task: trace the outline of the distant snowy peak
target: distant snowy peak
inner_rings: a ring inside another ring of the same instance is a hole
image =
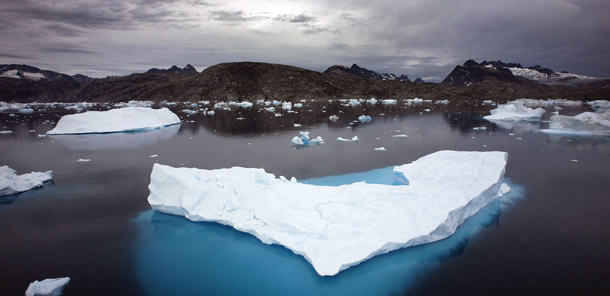
[[[149,69],[146,73],[164,74],[168,74],[191,75],[196,75],[200,73],[192,66],[193,65],[188,64],[183,68],[181,68],[175,65],[167,69],[163,69],[153,68]]]
[[[480,64],[473,60],[467,60],[464,64],[456,66],[454,70],[446,77],[443,83],[453,85],[469,85],[491,79],[499,81],[522,83],[529,81],[546,84],[569,83],[576,83],[596,79],[596,78],[583,75],[564,72],[559,73],[539,65],[524,67],[519,63],[505,63],[501,61],[484,61]],[[528,79],[525,81],[520,78]]]
[[[394,74],[388,73],[381,74],[367,69],[359,67],[357,64],[353,64],[350,68],[343,65],[335,65],[330,67],[322,73],[327,74],[341,76],[354,76],[364,78],[375,79],[379,80],[402,81],[410,81],[407,75],[401,74],[403,75],[398,76]]]
[[[5,78],[20,79],[38,81],[55,81],[78,82],[82,83],[94,80],[95,79],[81,74],[72,75],[73,76],[48,70],[43,70],[33,66],[12,64],[0,65],[0,78]]]

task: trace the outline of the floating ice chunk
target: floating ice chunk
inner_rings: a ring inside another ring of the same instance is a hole
[[[541,108],[534,109],[526,107],[522,104],[516,103],[510,103],[512,104],[498,105],[497,108],[490,111],[491,115],[484,116],[484,119],[491,121],[497,121],[501,120],[506,121],[539,121],[542,116],[545,112],[545,110]]]
[[[244,101],[240,102],[231,102],[229,103],[230,105],[244,108],[248,108],[253,106],[253,103],[252,103],[248,101]]]
[[[184,109],[180,111],[189,115],[194,115],[198,113],[200,113],[196,110]]]
[[[272,101],[273,105],[278,106],[282,104],[280,101],[274,100]]]
[[[282,105],[282,109],[287,110],[291,110],[292,106],[292,103],[290,102],[283,102]]]
[[[397,104],[397,100],[393,99],[384,99],[386,100],[382,100],[381,103],[385,105],[390,105]]]
[[[354,99],[350,99],[348,103],[348,104],[352,106],[352,107],[355,106],[359,105],[361,103],[358,100]]]
[[[425,112],[431,112],[431,109],[424,109]]]
[[[90,159],[86,159],[80,158],[82,159],[78,159],[77,162],[89,162],[92,160]]]
[[[283,115],[280,113],[274,113],[274,116],[276,117],[280,117]]]
[[[154,158],[158,157],[158,154],[154,154],[149,156],[150,158]]]
[[[34,110],[30,108],[21,108],[23,109],[19,109],[18,112],[22,114],[30,114],[34,113]]]
[[[371,121],[373,119],[369,116],[366,115],[362,115],[358,117],[358,120],[363,123],[366,123]]]
[[[532,107],[533,106],[550,106],[554,105],[571,106],[578,106],[582,105],[582,101],[577,101],[561,99],[551,100],[553,99],[542,100],[528,99],[522,98],[512,101],[508,102],[508,104],[523,104],[523,105]]]
[[[410,99],[404,100],[409,104],[419,104],[423,103],[423,99],[417,98],[413,98],[415,99]]]
[[[487,128],[483,126],[479,127],[473,127],[473,130],[486,130]]]
[[[339,118],[339,117],[335,115],[331,115],[330,117],[329,115],[329,120],[330,120],[334,122],[338,120]]]
[[[295,103],[293,106],[296,108],[302,108],[303,106],[303,104],[301,103]]]
[[[208,111],[203,111],[204,116],[205,115],[209,115],[211,116],[215,114],[215,111],[214,110],[210,110]]]
[[[296,127],[300,127],[303,125],[295,123],[293,126]]]
[[[550,118],[550,122],[549,129],[543,129],[542,132],[550,134],[565,134],[588,135],[610,135],[610,110],[602,113],[594,112],[585,112],[572,117],[563,115],[555,115]]]
[[[377,104],[378,100],[374,99],[376,98],[372,98],[368,100],[366,100],[367,103],[373,105]]]
[[[350,139],[346,139],[341,137],[338,137],[337,140],[339,142],[358,142],[359,140],[360,139],[356,136],[355,136]]]
[[[0,134],[12,134],[13,132],[14,131],[6,130],[2,130],[4,131],[0,131]]]
[[[53,129],[46,134],[74,134],[97,133],[123,132],[138,131],[161,128],[162,127],[180,123],[178,116],[166,108],[159,109],[155,109],[139,107],[126,107],[126,108],[107,110],[109,111],[90,111],[83,113],[62,116]]]
[[[392,137],[397,138],[405,138],[409,137],[408,135],[404,134],[399,134],[395,135],[392,135]]]
[[[19,175],[16,174],[16,171],[5,165],[0,167],[0,196],[8,195],[26,191],[36,187],[39,187],[43,185],[43,182],[51,180],[53,172],[52,171],[42,172],[32,172],[27,174]]]
[[[449,100],[437,100],[436,99],[435,104],[448,104],[449,102]]]
[[[606,100],[598,100],[594,101],[590,101],[586,103],[592,107],[592,108],[598,112],[604,112],[610,109],[610,101]]]
[[[61,278],[57,278],[47,279],[40,281],[35,281],[30,284],[25,292],[25,296],[31,296],[54,295],[61,295],[61,289],[69,283],[70,279],[69,277],[63,277]]]
[[[250,233],[266,244],[279,244],[304,257],[320,275],[334,275],[341,271],[376,256],[398,249],[437,241],[452,235],[463,222],[510,189],[502,184],[507,155],[503,152],[469,152],[441,151],[421,158],[413,163],[394,167],[394,174],[410,184],[397,186],[366,183],[362,182],[339,186],[320,186],[291,182],[283,178],[277,178],[261,169],[233,167],[228,169],[202,170],[191,168],[178,168],[157,164],[152,169],[148,201],[152,208],[161,212],[183,216],[193,221],[211,221],[231,226],[240,231]]]
[[[310,140],[310,143],[317,144],[324,144],[324,139],[319,136],[318,136],[315,138]]]
[[[387,149],[383,147],[377,147],[379,148],[374,148],[375,151],[387,151]]]
[[[294,137],[293,137],[291,141],[293,145],[295,145],[300,146],[305,145],[303,141],[300,137],[296,136]]]
[[[116,108],[135,107],[142,107],[149,108],[153,106],[155,102],[149,101],[144,101],[130,100],[130,101],[126,103],[124,102],[120,102],[116,103],[111,107]],[[171,104],[169,102],[165,102],[166,106]]]
[[[271,112],[275,112],[275,108],[273,107],[267,107],[269,108],[265,108],[265,110]]]

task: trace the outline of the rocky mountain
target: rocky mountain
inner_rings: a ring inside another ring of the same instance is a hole
[[[419,78],[417,78],[412,82],[417,83],[425,83],[425,81],[421,78],[417,77]]]
[[[0,78],[22,79],[36,81],[44,81],[83,82],[88,82],[93,80],[93,78],[80,74],[73,75],[73,76],[48,70],[44,70],[28,65],[8,64],[0,65]]]
[[[188,64],[183,68],[181,68],[175,65],[167,69],[163,69],[153,68],[149,69],[146,73],[157,74],[168,74],[191,75],[196,75],[200,73],[192,66],[193,65]]]
[[[362,68],[355,64],[354,64],[349,68],[342,65],[335,65],[330,67],[322,73],[327,74],[341,76],[351,76],[365,78],[381,80],[400,81],[410,81],[406,75],[397,76],[394,74],[387,74],[389,73],[380,74],[374,71],[369,70],[365,68]]]
[[[461,99],[490,99],[509,100],[525,97],[533,99],[610,99],[610,80],[599,81],[575,86],[549,85],[527,82],[527,79],[513,76],[518,82],[504,81],[497,79],[487,79],[469,86],[428,83],[419,83],[361,78],[351,75],[331,75],[291,66],[265,63],[245,62],[219,64],[208,68],[196,75],[170,75],[163,73],[141,73],[118,77],[109,77],[88,82],[75,82],[5,78],[0,78],[0,101],[19,102],[48,102],[52,101],[67,102],[84,101],[113,102],[131,100],[170,101],[229,100],[242,101],[269,100],[292,101],[306,99],[367,99],[373,97],[380,99],[403,99],[410,98],[463,100]],[[471,68],[486,68],[485,66],[469,63]],[[494,70],[503,74],[506,71]]]
[[[504,82],[523,83],[534,82],[542,84],[575,84],[595,81],[598,79],[583,75],[564,72],[559,73],[539,65],[524,67],[519,63],[505,63],[501,61],[484,61],[479,64],[473,60],[468,60],[465,64],[456,66],[452,72],[445,78],[442,83],[452,85],[470,85],[491,79]]]

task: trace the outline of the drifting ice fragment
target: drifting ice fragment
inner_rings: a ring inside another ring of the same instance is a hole
[[[323,139],[319,136],[310,141],[309,132],[300,132],[301,137],[293,137],[291,141],[294,146],[306,146],[310,144],[310,143],[315,144],[322,144],[324,143]]]
[[[360,139],[356,136],[354,136],[354,137],[350,139],[346,139],[341,137],[338,137],[337,140],[339,142],[358,142],[359,140]]]
[[[549,129],[543,129],[542,132],[550,134],[566,134],[589,135],[610,135],[610,110],[602,113],[596,112],[585,112],[572,117],[563,115],[555,115],[550,118],[550,122]]]
[[[77,162],[89,162],[92,160],[90,159],[86,159],[80,158],[82,159],[78,159]]]
[[[27,174],[19,175],[16,174],[16,171],[5,165],[0,167],[0,196],[9,195],[29,190],[33,188],[42,186],[43,182],[51,180],[53,172],[52,171],[42,172],[32,172]]]
[[[378,184],[356,183],[339,186],[320,186],[291,182],[283,178],[277,178],[261,169],[233,167],[228,169],[202,170],[191,168],[178,168],[157,164],[153,165],[148,201],[153,209],[166,213],[183,216],[193,221],[211,221],[231,226],[238,230],[252,234],[266,244],[279,244],[304,257],[320,275],[334,275],[341,271],[373,257],[398,249],[437,241],[452,235],[462,223],[496,198],[508,191],[508,186],[502,184],[507,155],[503,152],[469,152],[441,151],[425,156],[410,164],[394,167],[394,175],[401,176],[404,185],[395,186]]]
[[[109,133],[112,132],[121,132],[140,131],[160,128],[171,125],[180,123],[178,116],[166,108],[159,109],[155,109],[139,107],[126,107],[126,108],[107,110],[109,111],[90,111],[83,113],[62,116],[53,130],[46,133],[50,135],[61,134]]]
[[[381,103],[385,105],[392,105],[397,104],[397,100],[393,99],[384,99],[386,100],[382,100]]]
[[[370,116],[362,115],[358,117],[358,120],[363,123],[366,123],[371,121],[373,119]]]
[[[335,115],[331,115],[330,117],[329,115],[329,120],[330,120],[334,122],[338,120],[339,118],[339,117]]]
[[[58,278],[46,279],[42,281],[35,281],[30,284],[25,292],[25,296],[50,295],[57,295],[61,294],[61,289],[69,283],[70,279],[69,277],[64,277],[62,278]]]
[[[387,151],[387,149],[383,147],[378,147],[380,148],[374,148],[374,150],[379,151]]]
[[[541,108],[533,109],[519,103],[510,103],[512,104],[498,105],[497,108],[490,111],[491,115],[485,116],[483,118],[490,121],[500,120],[507,121],[539,121],[542,116],[545,112],[545,110]]]

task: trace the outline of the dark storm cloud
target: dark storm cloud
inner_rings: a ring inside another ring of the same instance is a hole
[[[55,44],[51,45],[46,45],[41,47],[42,52],[55,53],[67,53],[88,54],[100,54],[100,52],[89,48],[77,45],[71,44],[72,45],[64,44]]]
[[[75,27],[67,25],[62,24],[58,24],[54,23],[56,24],[51,24],[42,26],[43,29],[50,31],[58,35],[68,37],[81,35],[82,34],[86,32],[82,29]]]
[[[33,59],[30,57],[22,55],[10,54],[4,53],[0,53],[0,58],[20,59]]]

